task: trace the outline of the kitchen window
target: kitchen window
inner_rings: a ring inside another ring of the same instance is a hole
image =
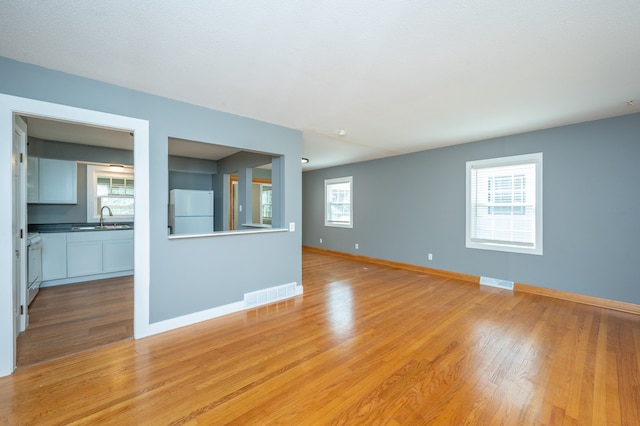
[[[133,169],[129,167],[117,166],[113,166],[87,165],[87,214],[88,222],[94,222],[100,220],[100,212],[103,207],[109,207],[112,213],[111,217],[105,208],[104,215],[105,221],[132,221],[134,217],[134,180]]]
[[[325,180],[325,226],[353,228],[352,190],[353,178],[350,176]]]
[[[542,153],[531,154],[467,162],[466,167],[467,174],[466,209],[466,247],[519,253],[542,254]]]

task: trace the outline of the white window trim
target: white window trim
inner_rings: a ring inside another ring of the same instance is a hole
[[[263,192],[265,187],[269,187],[270,190],[273,191],[273,188],[271,183],[261,183],[259,184],[260,192],[260,224],[264,224],[265,219],[264,212],[264,207],[267,203],[266,202],[265,204],[263,199],[264,193]],[[272,222],[273,216],[273,206],[272,197],[271,199],[271,203],[268,203],[271,207],[271,215],[269,218]],[[271,198],[273,193],[274,192],[271,192]]]
[[[324,225],[328,227],[353,228],[353,176],[348,176],[339,178],[325,179],[324,184]],[[349,201],[350,205],[350,214],[349,223],[335,222],[328,220],[328,216],[327,211],[328,207],[327,198],[327,187],[332,184],[347,183],[348,181],[350,188],[349,196],[350,195]]]
[[[97,209],[96,202],[96,191],[98,175],[114,177],[134,177],[133,169],[128,167],[118,170],[106,165],[87,164],[87,223],[99,222],[100,218],[100,213]],[[122,216],[112,217],[107,215],[103,217],[105,222],[129,222],[134,220],[134,216]]]
[[[539,255],[543,255],[543,196],[543,153],[536,153],[490,159],[471,161],[466,162],[466,247],[469,248],[498,251],[507,252]],[[536,199],[535,204],[536,208],[535,225],[535,245],[531,248],[498,243],[478,242],[472,241],[471,234],[472,221],[471,190],[471,171],[473,168],[488,167],[496,167],[523,164],[525,163],[534,163],[536,166]]]

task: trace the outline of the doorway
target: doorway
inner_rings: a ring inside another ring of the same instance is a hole
[[[149,140],[148,121],[23,98],[0,94],[0,134],[4,134],[8,140],[12,140],[14,115],[41,117],[102,128],[109,128],[131,132],[134,138],[134,163],[136,167],[136,216],[139,220],[134,230],[135,249],[134,282],[134,337],[139,338],[151,334],[149,323],[149,277],[150,273],[149,244]],[[16,354],[15,317],[8,312],[13,312],[15,299],[13,260],[14,252],[12,239],[16,228],[13,209],[0,210],[0,222],[2,229],[0,233],[0,250],[5,250],[0,258],[0,311],[4,312],[0,317],[0,376],[11,374],[16,367]],[[0,153],[0,163],[10,166],[14,149],[2,149]],[[11,175],[3,173],[0,177],[0,186],[12,188]],[[4,202],[13,204],[14,189],[0,195]]]
[[[133,337],[133,246],[134,199],[133,136],[127,131],[88,126],[73,122],[66,122],[30,115],[23,120],[28,138],[26,153],[27,165],[27,191],[26,216],[29,239],[40,238],[44,259],[38,281],[42,285],[33,285],[33,296],[22,306],[29,321],[17,338],[16,367],[23,367]],[[127,223],[127,229],[84,231],[97,224]],[[27,270],[29,276],[35,275],[30,256]],[[102,219],[100,211],[110,213]]]
[[[271,227],[273,214],[272,201],[272,183],[271,179],[263,178],[252,178],[251,193],[252,202],[251,207],[250,221],[247,222],[253,226]],[[240,218],[238,180],[238,175],[230,175],[230,216],[229,230],[235,230],[242,229],[244,224],[242,224]]]

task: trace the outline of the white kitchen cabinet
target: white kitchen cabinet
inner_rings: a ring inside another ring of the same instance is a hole
[[[71,161],[43,158],[38,158],[37,203],[46,204],[77,204],[77,162]],[[28,198],[34,199],[36,195],[28,195]]]
[[[81,231],[62,233],[42,233],[43,247],[42,253],[43,273],[43,281],[58,281],[54,285],[84,281],[83,277],[91,277],[88,279],[100,279],[102,274],[106,278],[115,273],[133,271],[134,267],[134,242],[133,229],[128,230],[88,231]]]
[[[39,157],[27,156],[27,203],[38,203],[39,199],[38,189],[39,165]]]
[[[67,260],[68,276],[73,277],[133,270],[133,230],[115,230],[113,231],[72,232],[68,234],[67,243]]]
[[[98,274],[102,273],[102,241],[79,241],[67,242],[67,265],[68,277],[73,277]],[[92,233],[83,233],[86,234],[94,234]]]
[[[130,270],[134,270],[134,249],[133,238],[128,239],[123,239],[107,240],[103,241],[103,272],[107,273],[112,272],[116,272]],[[114,231],[120,233],[123,231]]]
[[[42,279],[43,281],[67,278],[67,233],[41,233],[42,241]]]

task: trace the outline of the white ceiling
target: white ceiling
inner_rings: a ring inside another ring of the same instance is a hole
[[[98,146],[106,146],[119,149],[129,150],[133,150],[133,136],[128,132],[91,126],[68,122],[53,120],[37,117],[26,117],[28,126],[28,134],[33,137],[48,140]]]
[[[311,160],[305,170],[381,157],[640,111],[640,0],[519,0],[453,1],[325,0],[321,1],[197,0],[180,1],[80,0],[37,2],[2,0],[0,18],[0,55],[18,60],[301,130],[303,134],[303,155]]]
[[[75,123],[49,119],[40,117],[27,116],[29,136],[52,141],[59,141],[78,144],[108,147],[126,150],[133,150],[133,135],[126,131],[103,128]],[[212,160],[219,160],[242,151],[241,149],[231,147],[193,141],[170,137],[168,143],[168,154],[170,155]]]

